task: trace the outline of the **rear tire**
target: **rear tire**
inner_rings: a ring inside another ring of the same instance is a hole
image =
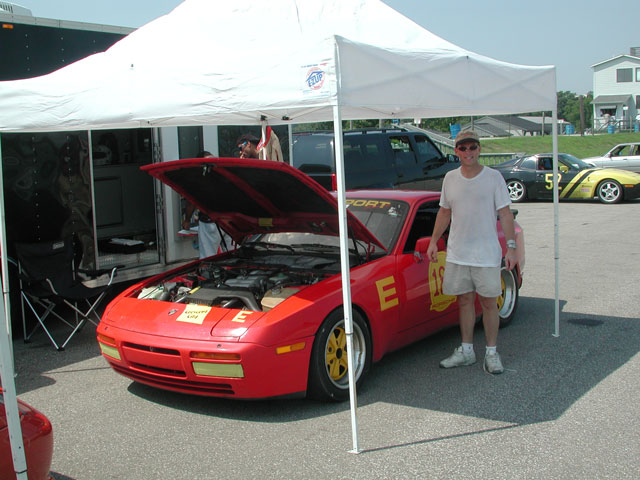
[[[347,359],[347,343],[343,310],[339,308],[330,314],[325,320],[316,334],[311,355],[309,371],[308,392],[309,396],[316,399],[326,401],[343,401],[349,398],[349,385]],[[370,368],[372,356],[372,343],[368,325],[357,311],[353,309],[353,344],[356,387],[359,387]]]

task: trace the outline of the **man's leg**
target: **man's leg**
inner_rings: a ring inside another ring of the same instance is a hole
[[[473,334],[475,323],[475,310],[474,306],[475,296],[475,292],[471,292],[458,295],[459,319],[462,341],[462,345],[454,350],[453,354],[440,362],[441,368],[449,368],[472,365],[476,362],[475,352],[473,350]]]
[[[483,313],[483,323],[485,332],[486,344],[489,347],[494,347],[497,345],[497,341],[499,326],[499,318],[497,304],[497,298],[493,297],[484,297],[479,295],[479,298]]]
[[[470,344],[473,343],[473,336],[476,318],[475,317],[475,292],[469,292],[464,294],[458,295],[459,319],[462,341],[462,343],[466,343]]]
[[[500,356],[496,350],[497,341],[499,326],[499,318],[497,306],[497,297],[479,297],[483,312],[483,322],[484,326],[487,349],[484,361],[484,370],[493,374],[501,374],[504,370]]]

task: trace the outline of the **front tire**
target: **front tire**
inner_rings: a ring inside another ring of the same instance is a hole
[[[309,372],[308,393],[310,397],[320,400],[343,401],[349,398],[349,386],[347,358],[347,342],[343,312],[341,308],[331,313],[322,324],[316,335],[314,342],[311,356]],[[372,356],[372,343],[368,325],[357,311],[353,309],[353,344],[356,387],[359,387],[370,367]]]
[[[517,203],[521,202],[525,200],[527,194],[525,185],[521,181],[517,180],[509,180],[507,183],[507,187],[509,194],[509,196],[512,202]]]
[[[501,293],[497,300],[498,308],[498,314],[500,322],[500,329],[510,323],[515,315],[518,303],[519,293],[518,284],[516,274],[516,266],[511,270],[507,270],[504,266],[501,270]]]
[[[623,198],[623,192],[621,186],[617,181],[609,179],[602,182],[598,185],[597,190],[597,195],[600,201],[601,202],[607,204],[613,204],[621,202]]]

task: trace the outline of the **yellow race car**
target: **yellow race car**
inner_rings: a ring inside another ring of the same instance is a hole
[[[611,204],[640,197],[640,174],[625,170],[610,168],[598,168],[569,154],[558,153],[559,182],[559,199],[592,199],[596,197],[603,203]],[[511,200],[515,202],[520,202],[526,199],[553,199],[553,155],[548,153],[523,156],[491,167],[501,172],[505,179]]]

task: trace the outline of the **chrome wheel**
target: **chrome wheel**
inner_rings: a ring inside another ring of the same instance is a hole
[[[519,295],[515,269],[510,271],[505,268],[501,268],[501,293],[497,300],[498,311],[501,327],[505,326],[510,323],[515,313]]]
[[[517,180],[509,180],[507,183],[507,187],[510,198],[512,202],[520,202],[524,200],[526,196],[526,188],[523,183]]]
[[[597,195],[599,199],[602,203],[610,204],[617,203],[621,201],[623,196],[622,189],[620,185],[617,181],[613,180],[604,180],[598,187],[597,191]]]

